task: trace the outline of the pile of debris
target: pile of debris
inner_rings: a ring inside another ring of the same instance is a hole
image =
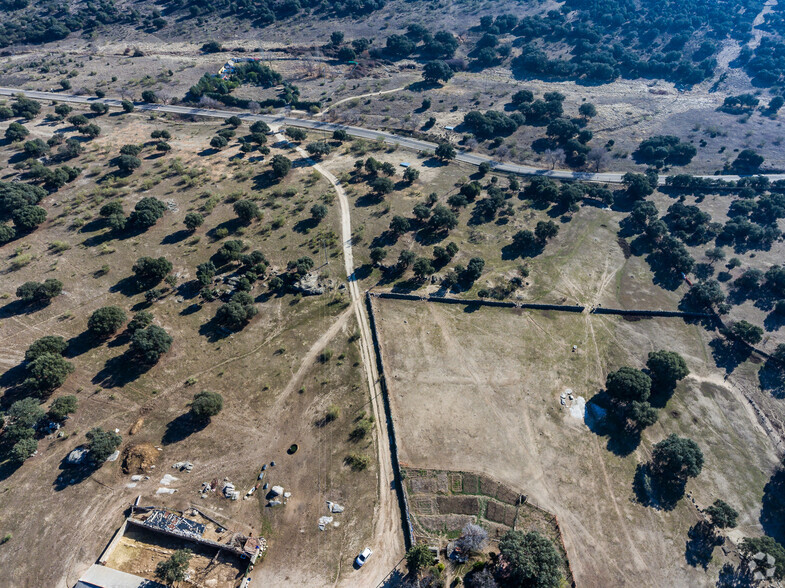
[[[327,526],[332,523],[333,527],[337,527],[341,524],[338,522],[333,522],[335,517],[331,516],[323,516],[318,519],[318,526],[319,530],[324,531]],[[332,514],[338,514],[344,512],[345,508],[337,503],[330,501],[326,501],[328,512]]]
[[[326,290],[331,290],[335,288],[335,284],[332,279],[320,280],[318,274],[310,272],[306,274],[293,284],[293,289],[305,295],[319,295],[324,294]]]
[[[240,492],[236,490],[234,485],[225,478],[224,483],[222,488],[222,492],[225,497],[232,500],[238,500],[240,496]]]
[[[67,456],[66,460],[67,464],[72,465],[78,465],[83,463],[87,458],[89,452],[88,448],[84,447],[80,447],[75,449]]]
[[[176,469],[190,473],[193,468],[193,464],[188,461],[183,462],[177,462],[171,466],[174,469]]]
[[[132,445],[127,446],[123,452],[122,469],[125,474],[143,474],[148,472],[148,470],[155,468],[155,464],[160,457],[160,453],[156,447],[148,443]]]
[[[267,507],[272,507],[286,504],[286,499],[291,498],[291,492],[286,492],[283,487],[278,485],[273,485],[266,497],[267,497],[268,501]]]

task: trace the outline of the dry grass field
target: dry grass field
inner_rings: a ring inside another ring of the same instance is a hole
[[[201,303],[191,285],[197,265],[207,260],[221,244],[215,227],[235,227],[231,202],[242,195],[259,201],[265,217],[231,235],[266,253],[273,272],[284,271],[287,261],[306,255],[331,262],[318,273],[337,282],[344,280],[338,245],[315,246],[315,233],[339,230],[335,205],[319,228],[306,233],[310,207],[329,191],[327,183],[296,167],[278,187],[255,188],[255,179],[267,164],[235,160],[236,146],[219,153],[202,153],[218,123],[185,123],[136,115],[98,118],[103,133],[75,163],[86,170],[76,181],[42,201],[50,219],[31,234],[2,247],[0,327],[3,409],[19,397],[12,387],[26,348],[42,335],[60,335],[69,341],[68,358],[77,369],[52,397],[76,394],[80,408],[65,424],[63,438],[42,438],[38,453],[17,469],[3,463],[0,485],[0,531],[12,537],[1,547],[0,560],[12,586],[71,586],[103,550],[128,505],[141,493],[146,501],[182,509],[193,503],[217,514],[239,531],[261,533],[271,541],[266,562],[255,571],[268,585],[352,583],[350,562],[371,536],[377,485],[373,440],[349,441],[356,419],[369,412],[369,399],[355,336],[357,326],[348,307],[348,295],[337,289],[316,297],[271,294],[261,281],[251,290],[260,313],[242,330],[228,335],[208,327],[220,302]],[[146,307],[174,339],[172,347],[153,368],[142,372],[122,359],[129,340],[123,335],[98,343],[85,336],[87,318],[95,308],[117,304],[129,313]],[[63,465],[70,450],[85,443],[85,433],[94,426],[119,430],[126,445],[148,443],[162,449],[155,469],[133,487],[118,459],[86,477]],[[156,196],[170,205],[159,223],[141,235],[121,240],[107,233],[97,214],[101,204],[118,197],[127,213],[142,196]],[[293,495],[286,507],[266,508],[261,491],[250,500],[234,502],[212,495],[202,501],[198,492],[203,482],[228,477],[243,493],[254,484],[262,464],[275,461],[265,480],[285,486]],[[180,164],[172,169],[175,157],[151,158],[149,149],[142,153],[143,166],[129,178],[110,178],[108,160],[126,143],[144,141],[153,129],[169,129]],[[148,306],[141,294],[121,288],[136,259],[144,255],[168,257],[178,281],[159,300]],[[13,296],[20,283],[54,277],[64,282],[64,293],[45,308],[19,312]],[[225,409],[204,428],[193,428],[185,416],[193,394],[206,388],[223,394]],[[347,506],[336,527],[318,531],[318,518],[326,513],[326,499]],[[206,214],[205,224],[192,235],[183,230],[182,217],[196,209]],[[69,125],[44,123],[40,118],[28,125],[32,136],[45,138]],[[354,472],[343,461],[356,451],[372,458],[366,471]],[[170,485],[178,493],[156,496],[160,478],[168,472],[180,479]],[[171,464],[187,459],[195,464],[191,474],[173,472]],[[340,416],[328,425],[322,422],[331,404],[340,408]],[[29,558],[47,544],[46,560]],[[55,241],[69,245],[58,253],[49,247]],[[27,262],[20,269],[10,267],[22,255]],[[289,189],[296,195],[274,196],[274,191]],[[128,431],[142,417],[143,423],[133,436]],[[300,447],[293,456],[286,453],[293,442]],[[4,182],[17,176],[9,167]],[[15,151],[5,147],[4,161]]]
[[[470,307],[374,299],[375,308],[401,460],[410,468],[454,469],[490,475],[529,494],[534,501],[557,514],[578,586],[634,585],[649,586],[711,584],[724,560],[719,549],[707,569],[689,566],[684,556],[688,530],[698,519],[697,507],[704,508],[720,497],[733,504],[741,513],[734,539],[761,534],[758,519],[763,488],[778,460],[774,446],[759,424],[741,389],[754,384],[755,365],[745,364],[727,381],[713,363],[702,328],[685,324],[681,319],[659,319],[628,322],[617,317]],[[603,388],[606,373],[623,365],[642,367],[648,351],[665,348],[683,354],[691,372],[636,448],[621,445],[601,432],[594,420],[559,404],[559,394],[568,388],[588,401]],[[652,444],[673,432],[695,439],[707,458],[701,475],[687,484],[688,495],[672,510],[658,510],[638,503],[632,486],[637,464],[648,461]]]

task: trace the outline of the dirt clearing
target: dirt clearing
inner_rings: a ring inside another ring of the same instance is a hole
[[[687,565],[685,557],[686,532],[699,518],[690,498],[683,498],[673,511],[657,510],[637,504],[632,486],[636,465],[649,459],[651,445],[672,432],[695,439],[706,457],[702,474],[686,486],[698,506],[706,507],[718,497],[732,503],[740,512],[739,530],[748,535],[760,534],[758,519],[763,488],[776,462],[775,452],[738,389],[724,380],[708,359],[704,332],[675,318],[629,322],[613,317],[550,312],[530,312],[374,299],[401,460],[409,467],[460,470],[489,475],[530,495],[539,504],[557,514],[576,581],[581,586],[635,585],[648,586],[707,584],[716,576],[722,559],[717,556],[706,571]],[[560,403],[560,395],[567,387],[588,400],[603,387],[606,373],[623,365],[642,367],[649,350],[671,349],[683,354],[693,374],[681,383],[656,424],[645,431],[640,445],[633,450],[616,447],[607,436],[598,435]]]

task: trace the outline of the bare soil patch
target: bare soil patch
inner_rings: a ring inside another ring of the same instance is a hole
[[[513,312],[506,310],[384,300],[374,300],[401,459],[410,468],[445,468],[480,471],[479,492],[499,496],[494,480],[521,490],[540,506],[557,514],[576,581],[587,586],[638,584],[646,586],[707,584],[716,578],[722,560],[717,556],[706,571],[686,564],[684,549],[687,530],[699,517],[691,500],[685,498],[670,512],[639,505],[632,488],[636,464],[648,461],[652,444],[672,432],[695,439],[705,454],[703,473],[686,487],[698,507],[705,508],[720,496],[740,511],[739,530],[746,535],[760,535],[759,512],[763,488],[778,460],[772,443],[760,426],[740,386],[754,387],[754,368],[745,364],[726,382],[711,361],[705,332],[678,319],[643,320],[632,323],[614,317],[545,312]],[[637,449],[616,448],[611,438],[593,431],[558,402],[560,394],[566,387],[589,399],[602,388],[608,372],[625,364],[641,368],[650,349],[672,349],[684,355],[692,374],[678,386],[657,424],[646,430]],[[507,520],[506,508],[498,499],[490,512],[496,520]],[[419,481],[421,491],[437,492],[438,484]],[[711,390],[702,386],[705,380],[713,383]],[[464,492],[471,479],[463,479]]]

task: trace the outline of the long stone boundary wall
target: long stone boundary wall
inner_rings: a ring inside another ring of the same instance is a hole
[[[376,324],[370,293],[366,291],[366,302],[372,335],[372,341],[375,351],[380,383],[385,410],[395,485],[402,517],[402,524],[404,533],[405,545],[407,550],[415,544],[415,540],[408,502],[401,473],[396,436],[389,398],[389,394]]]
[[[579,305],[542,304],[538,303],[518,303],[510,301],[503,301],[480,299],[464,299],[430,295],[418,295],[390,292],[368,292],[369,295],[377,298],[416,301],[423,301],[472,306],[542,310],[551,310],[578,313],[588,312],[592,314],[650,317],[665,317],[698,319],[715,318],[714,314],[683,311],[637,309],[619,309],[600,307],[589,308]]]

